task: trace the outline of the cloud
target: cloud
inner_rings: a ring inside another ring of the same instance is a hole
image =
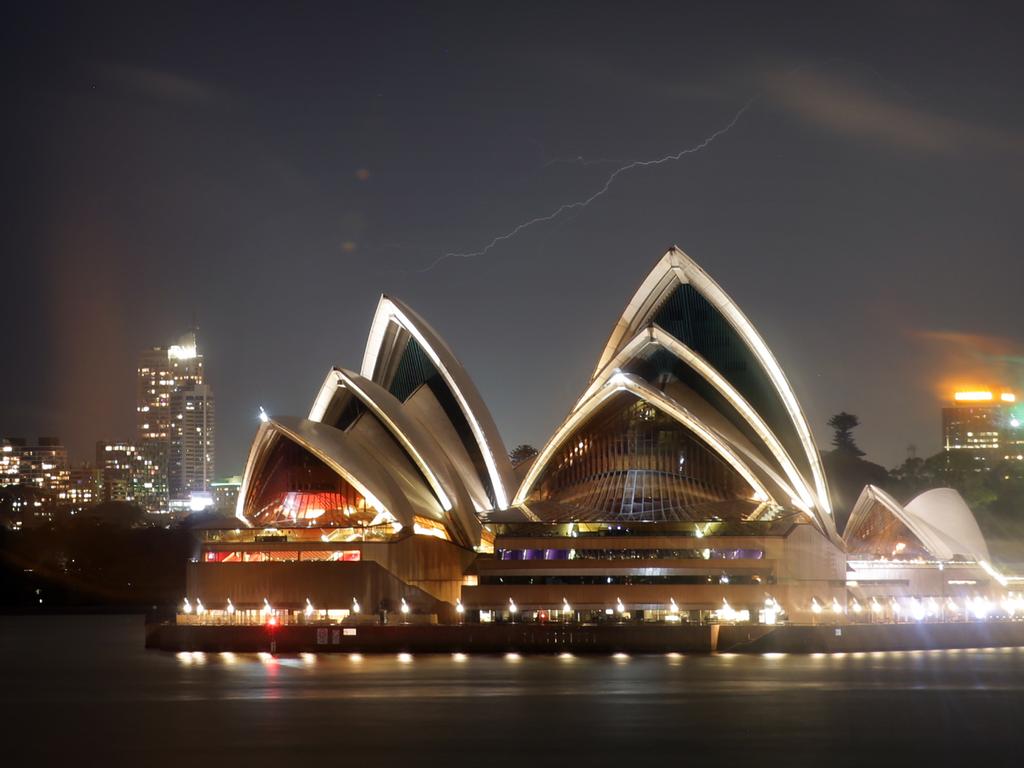
[[[774,101],[801,119],[845,136],[870,140],[897,147],[931,153],[948,153],[966,145],[983,145],[998,149],[1024,150],[1024,141],[1020,135],[941,115],[880,94],[849,78],[799,68],[795,70],[773,72],[768,78],[768,93]]]
[[[196,80],[165,71],[139,67],[126,67],[120,66],[105,68],[109,77],[127,91],[164,102],[190,105],[209,104],[221,99],[221,95],[215,88]]]
[[[924,373],[931,378],[939,394],[946,398],[952,390],[1007,386],[1017,388],[1024,386],[1024,344],[1006,337],[951,331],[919,330],[910,332],[910,336],[922,345]]]

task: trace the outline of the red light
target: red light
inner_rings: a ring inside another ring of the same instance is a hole
[[[272,627],[277,626],[278,622],[278,620],[276,616],[272,616],[267,621],[268,625]]]

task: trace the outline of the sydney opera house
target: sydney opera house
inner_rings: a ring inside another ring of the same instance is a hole
[[[640,285],[616,323],[578,400],[536,456],[513,466],[494,421],[469,375],[440,335],[407,305],[386,295],[379,300],[359,371],[331,368],[305,417],[265,416],[251,447],[238,500],[238,528],[208,532],[188,573],[188,599],[235,610],[305,610],[340,620],[437,617],[441,621],[701,621],[711,619],[806,622],[822,612],[873,611],[887,616],[994,595],[1003,585],[970,512],[956,493],[943,488],[923,494],[904,507],[880,489],[866,487],[842,535],[837,531],[820,456],[797,396],[761,334],[717,283],[683,251],[672,247]]]

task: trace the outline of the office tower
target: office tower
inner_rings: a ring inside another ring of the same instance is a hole
[[[203,357],[198,348],[196,330],[191,330],[174,344],[149,348],[140,355],[137,371],[137,446],[144,472],[136,500],[149,512],[165,512],[169,510],[170,490],[169,481],[173,418],[171,404],[172,395],[177,388],[203,384]]]
[[[19,485],[21,481],[21,446],[15,444],[11,438],[1,438],[0,443],[0,487]]]
[[[116,440],[112,441],[98,441],[96,445],[95,465],[102,475],[102,501],[137,501],[145,492],[144,484],[151,476],[151,465],[142,455],[137,446],[129,441]]]
[[[1024,456],[1024,414],[1018,413],[1017,397],[1014,393],[1004,389],[994,388],[955,392],[951,401],[942,409],[943,443],[945,451],[968,456],[978,471],[987,471],[1005,461],[1022,461]]]
[[[206,507],[212,505],[211,484],[214,478],[214,398],[212,388],[206,384],[189,382],[175,388],[170,397],[171,424],[170,433],[168,482],[172,506],[188,506],[193,509]]]
[[[69,467],[67,451],[58,437],[41,437],[33,444],[21,440],[20,484],[58,495],[67,489],[69,484]]]
[[[103,479],[102,470],[86,464],[69,470],[69,480],[68,487],[59,494],[60,503],[67,513],[73,516],[90,506],[102,500],[103,488]]]

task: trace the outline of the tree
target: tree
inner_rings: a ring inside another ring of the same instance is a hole
[[[538,453],[537,449],[528,444],[520,444],[510,451],[509,458],[513,465],[519,464],[536,456]]]
[[[835,431],[832,442],[836,451],[850,454],[858,457],[865,456],[864,452],[857,447],[852,434],[852,430],[860,425],[859,418],[844,411],[832,416],[827,423]]]

